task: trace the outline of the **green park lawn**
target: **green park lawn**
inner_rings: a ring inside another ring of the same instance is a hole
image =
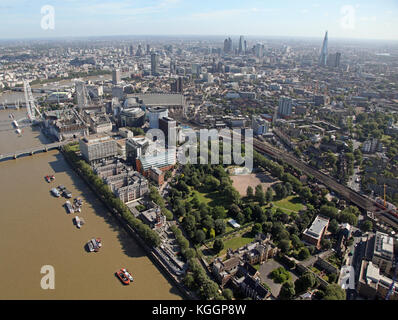
[[[304,208],[304,206],[301,202],[299,197],[297,196],[292,195],[284,199],[277,201],[272,202],[274,206],[274,208],[279,208],[283,210],[285,209],[287,211],[286,213],[294,212],[298,212]]]
[[[246,232],[246,233],[240,236],[236,237],[234,237],[231,239],[224,241],[224,249],[220,252],[219,256],[226,254],[227,249],[230,249],[235,250],[241,247],[254,241],[254,237],[251,236],[250,232]]]
[[[219,206],[225,206],[225,200],[223,196],[217,191],[211,192],[206,192],[203,190],[200,191],[193,189],[191,194],[189,198],[186,200],[191,201],[196,193],[197,197],[198,196],[199,201],[205,203],[210,206],[212,207]]]

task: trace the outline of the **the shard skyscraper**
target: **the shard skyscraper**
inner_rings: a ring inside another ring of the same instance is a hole
[[[320,57],[320,64],[321,66],[325,66],[327,65],[328,49],[328,32],[327,30],[325,36],[321,50]]]

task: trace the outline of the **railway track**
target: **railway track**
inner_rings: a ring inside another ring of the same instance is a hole
[[[253,142],[253,147],[256,151],[268,154],[275,159],[279,159],[309,175],[314,177],[323,184],[337,193],[363,210],[372,212],[379,220],[397,229],[398,229],[398,223],[381,213],[374,201],[341,184],[333,178],[324,174],[316,169],[297,159],[291,155],[279,149],[261,141],[254,139]]]
[[[341,184],[334,179],[311,167],[303,162],[284,152],[276,148],[264,143],[258,141],[254,141],[254,149],[269,154],[274,157],[282,160],[309,175],[313,176],[328,187],[337,192],[355,204],[363,209],[367,210],[372,209],[374,205],[372,200],[366,198],[359,194],[355,191]]]

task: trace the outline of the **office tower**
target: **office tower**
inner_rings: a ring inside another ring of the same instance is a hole
[[[139,43],[138,48],[136,54],[136,56],[142,56],[143,55],[141,43],[140,45]]]
[[[83,157],[87,162],[91,164],[95,163],[100,162],[104,159],[110,159],[114,158],[117,154],[117,145],[116,141],[109,136],[104,134],[95,134],[85,137],[79,140],[79,144],[81,153]]]
[[[341,53],[339,52],[336,53],[335,63],[335,67],[339,68],[340,67]]]
[[[177,133],[176,125],[176,121],[173,119],[169,117],[164,117],[159,119],[159,129],[163,131],[165,135],[165,141],[167,145],[171,147],[176,146],[176,131]]]
[[[245,55],[247,51],[247,42],[248,41],[244,40],[244,50],[243,48]]]
[[[244,53],[244,36],[240,36],[239,45],[238,53],[240,54]]]
[[[158,74],[158,68],[157,70],[158,61],[159,59],[157,54],[156,53],[152,53],[151,56],[151,74],[154,76]]]
[[[226,39],[225,38],[224,45],[224,53],[231,53],[233,48],[232,43],[232,39],[230,38]]]
[[[254,48],[254,51],[257,58],[259,58],[263,57],[263,45],[261,43],[257,43]]]
[[[202,65],[198,64],[194,63],[196,64],[192,64],[192,69],[191,67],[192,74],[194,74],[198,77],[200,76],[201,70],[201,66]]]
[[[331,55],[328,56],[328,65],[335,68],[339,68],[340,66],[341,53],[337,52],[335,54]]]
[[[133,45],[130,45],[129,50],[130,56],[133,56],[134,54],[134,50]]]
[[[170,73],[172,74],[176,74],[176,64],[175,60],[171,60],[170,65]]]
[[[321,50],[320,57],[320,61],[319,61],[321,66],[325,66],[327,65],[328,49],[328,32],[327,30],[325,36]]]
[[[267,133],[269,129],[269,122],[259,116],[252,116],[252,127],[254,135],[263,135]]]
[[[115,85],[119,84],[121,81],[121,76],[120,71],[119,69],[115,69],[114,71],[113,69],[112,76],[112,83]]]
[[[180,78],[176,79],[174,83],[172,83],[171,87],[171,91],[177,93],[182,93],[183,91],[183,79],[182,77],[178,77]]]
[[[292,99],[289,98],[285,96],[281,96],[279,100],[279,106],[278,111],[279,115],[288,117],[292,115]]]
[[[164,117],[168,117],[168,110],[166,107],[162,107],[160,106],[158,107],[148,107],[147,110],[147,117],[149,121],[149,128],[152,129],[158,129],[159,127],[159,119]]]
[[[149,44],[147,44],[146,49],[146,54],[150,54],[151,49]]]

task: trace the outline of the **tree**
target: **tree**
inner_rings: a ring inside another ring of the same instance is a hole
[[[287,196],[287,192],[286,189],[282,183],[281,183],[274,185],[275,194],[276,193],[274,198],[276,198],[278,200],[283,199]]]
[[[222,219],[226,218],[226,215],[224,207],[220,206],[215,206],[212,211],[212,215],[213,219],[217,220],[218,219]]]
[[[358,222],[358,219],[356,215],[352,213],[343,211],[340,215],[339,219],[340,217],[341,222],[345,222],[348,223],[353,226],[356,226]]]
[[[289,240],[284,239],[284,240],[279,241],[278,246],[281,250],[282,253],[287,253],[290,248],[291,244],[291,241]]]
[[[337,274],[333,273],[332,273],[328,275],[328,278],[330,283],[334,283],[337,279]]]
[[[280,267],[276,269],[275,269],[271,272],[270,277],[277,283],[283,283],[291,279],[291,275],[284,267]]]
[[[244,224],[245,220],[245,215],[244,217],[243,213],[239,212],[236,217],[236,221],[240,224]]]
[[[262,223],[266,221],[266,217],[264,213],[262,208],[258,205],[255,205],[254,207],[253,214],[252,216],[255,221]]]
[[[232,218],[236,218],[237,214],[241,211],[239,207],[235,204],[232,204],[229,209],[228,213]]]
[[[202,227],[206,228],[208,230],[214,228],[214,221],[212,217],[210,216],[205,216],[207,217],[203,218],[201,224],[202,222]]]
[[[205,179],[205,185],[211,190],[215,190],[219,187],[220,183],[220,182],[217,178],[213,177],[215,176],[207,175]]]
[[[187,273],[187,274],[184,279],[184,284],[190,289],[195,289],[196,286],[194,277],[193,276],[191,273]]]
[[[313,196],[310,188],[308,187],[305,187],[301,188],[301,189],[299,194],[302,199],[306,202],[308,202],[312,197]]]
[[[281,288],[280,291],[278,298],[281,300],[289,300],[291,299],[296,295],[293,283],[290,281],[288,281],[284,283]]]
[[[255,235],[262,232],[262,225],[260,223],[256,223],[252,228],[252,234]]]
[[[227,288],[228,289],[224,289],[223,292],[223,296],[228,300],[232,300],[234,296],[233,297],[233,293],[232,290]]]
[[[336,234],[337,233],[339,229],[339,225],[337,221],[335,220],[337,219],[332,219],[329,224],[328,229],[332,234]]]
[[[323,300],[346,300],[346,295],[345,290],[344,290],[337,284],[333,283],[333,284],[328,285],[325,291],[325,295],[323,298]]]
[[[337,217],[338,212],[337,208],[331,206],[323,205],[322,205],[320,209],[320,214],[331,218],[332,219]]]
[[[362,225],[360,226],[362,231],[364,232],[368,232],[373,230],[373,223],[369,220],[367,220],[360,224]]]
[[[237,204],[239,204],[240,200],[240,195],[238,191],[233,187],[231,186],[229,186],[224,189],[224,195],[228,200],[229,198],[230,203]]]
[[[214,224],[214,227],[217,235],[222,234],[224,233],[226,229],[226,225],[225,221],[221,219],[217,219]]]
[[[195,239],[197,243],[202,243],[206,238],[206,236],[203,230],[197,230],[195,233]]]
[[[300,239],[296,234],[292,234],[291,233],[290,238],[292,242],[293,247],[296,249],[303,247],[304,245],[302,241]]]
[[[208,300],[212,299],[216,297],[218,293],[219,287],[214,281],[210,280],[207,278],[202,284],[199,289],[199,293],[201,297]]]
[[[313,288],[316,284],[316,277],[313,273],[309,272],[305,272],[301,277],[296,280],[294,284],[296,293],[302,293],[306,292],[309,288]]]
[[[253,188],[250,186],[247,187],[247,191],[246,193],[248,198],[252,198],[253,196]]]
[[[268,203],[272,201],[273,199],[273,190],[270,186],[268,189],[267,187],[267,190],[265,194],[265,201]]]
[[[252,209],[250,207],[246,207],[245,209],[244,207],[243,213],[245,217],[245,218],[247,221],[251,221],[252,219]]]
[[[217,253],[218,253],[224,248],[224,244],[222,240],[220,239],[216,239],[213,244],[213,250]]]
[[[195,218],[193,215],[189,215],[185,217],[184,216],[182,224],[183,224],[184,229],[189,233],[187,234],[194,234],[194,233],[196,230],[196,223]]]
[[[304,247],[302,248],[301,248],[298,254],[299,261],[300,260],[302,261],[308,259],[310,257],[310,253],[308,249],[309,248]]]
[[[321,241],[321,245],[322,249],[327,250],[331,248],[332,246],[332,245],[331,241],[326,239],[322,239]]]
[[[265,201],[265,195],[261,184],[260,184],[256,186],[255,191],[255,196],[256,200],[261,204],[259,205],[263,205]]]
[[[262,229],[263,233],[270,233],[272,229],[272,222],[264,222],[262,225]]]

